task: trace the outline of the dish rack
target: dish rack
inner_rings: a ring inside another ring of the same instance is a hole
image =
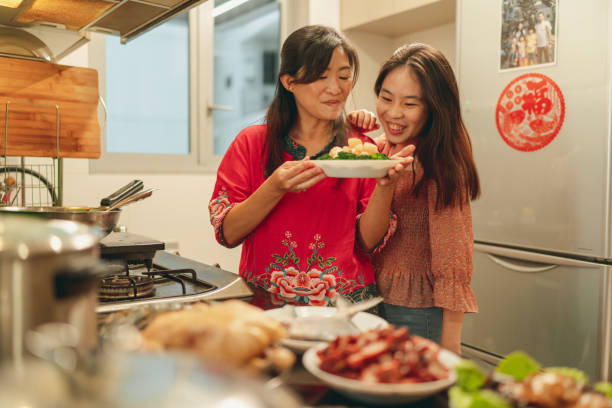
[[[60,113],[58,105],[52,105],[21,102],[13,102],[7,101],[5,105],[4,151],[0,153],[0,206],[19,206],[26,207],[49,206],[62,206],[62,161],[60,157],[59,128],[59,117]],[[51,108],[55,110],[56,120],[55,132],[56,138],[56,157],[12,157],[7,156],[8,145],[10,138],[9,113],[10,105],[25,105],[37,107]]]

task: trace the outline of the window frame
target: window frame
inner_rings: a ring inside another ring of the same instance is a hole
[[[101,131],[101,155],[99,159],[89,161],[89,173],[150,173],[154,174],[165,173],[215,173],[222,158],[213,154],[213,133],[212,112],[208,108],[213,102],[212,78],[213,44],[214,22],[212,16],[213,1],[209,1],[189,11],[189,122],[189,154],[149,154],[127,153],[110,153],[106,151],[107,129],[103,124]],[[89,45],[89,66],[98,71],[100,97],[105,100],[106,85],[105,65],[105,35],[92,33]],[[101,121],[106,122],[106,109],[103,102],[98,112]]]

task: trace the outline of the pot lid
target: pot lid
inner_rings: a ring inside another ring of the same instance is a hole
[[[10,215],[2,215],[0,219],[0,259],[18,259],[25,260],[35,257],[44,255],[83,251],[98,245],[99,238],[90,227],[76,222],[64,220],[44,220],[37,217]]]

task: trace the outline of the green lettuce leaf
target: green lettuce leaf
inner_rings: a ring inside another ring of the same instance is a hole
[[[481,390],[470,392],[464,390],[458,386],[454,386],[448,391],[450,405],[454,408],[512,408],[512,405],[499,395],[490,390]]]
[[[531,374],[538,372],[541,368],[540,364],[534,360],[524,352],[520,351],[516,351],[506,356],[498,365],[495,371],[502,374],[508,375],[518,381],[522,381]]]
[[[318,157],[316,160],[389,160],[388,156],[382,153],[375,153],[371,155],[364,154],[358,155],[353,154],[355,153],[345,152],[339,152],[336,158],[333,157],[328,154],[324,154]]]
[[[605,395],[609,398],[612,398],[612,384],[608,382],[599,382],[594,385],[594,389],[600,392]]]
[[[353,153],[347,152],[339,152],[337,158],[335,159],[346,160],[353,160],[357,159],[358,156]]]
[[[466,391],[474,391],[479,389],[486,383],[486,377],[477,364],[469,360],[463,360],[454,367],[457,374],[457,385]]]

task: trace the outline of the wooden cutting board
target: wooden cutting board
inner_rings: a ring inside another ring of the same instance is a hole
[[[98,75],[96,69],[75,67],[42,62],[0,57],[0,156],[21,156],[56,157],[58,153],[57,125],[59,122],[59,157],[96,158],[100,157],[100,127],[97,114],[99,97],[98,84]],[[8,132],[6,126],[7,118],[7,101],[8,103]]]

